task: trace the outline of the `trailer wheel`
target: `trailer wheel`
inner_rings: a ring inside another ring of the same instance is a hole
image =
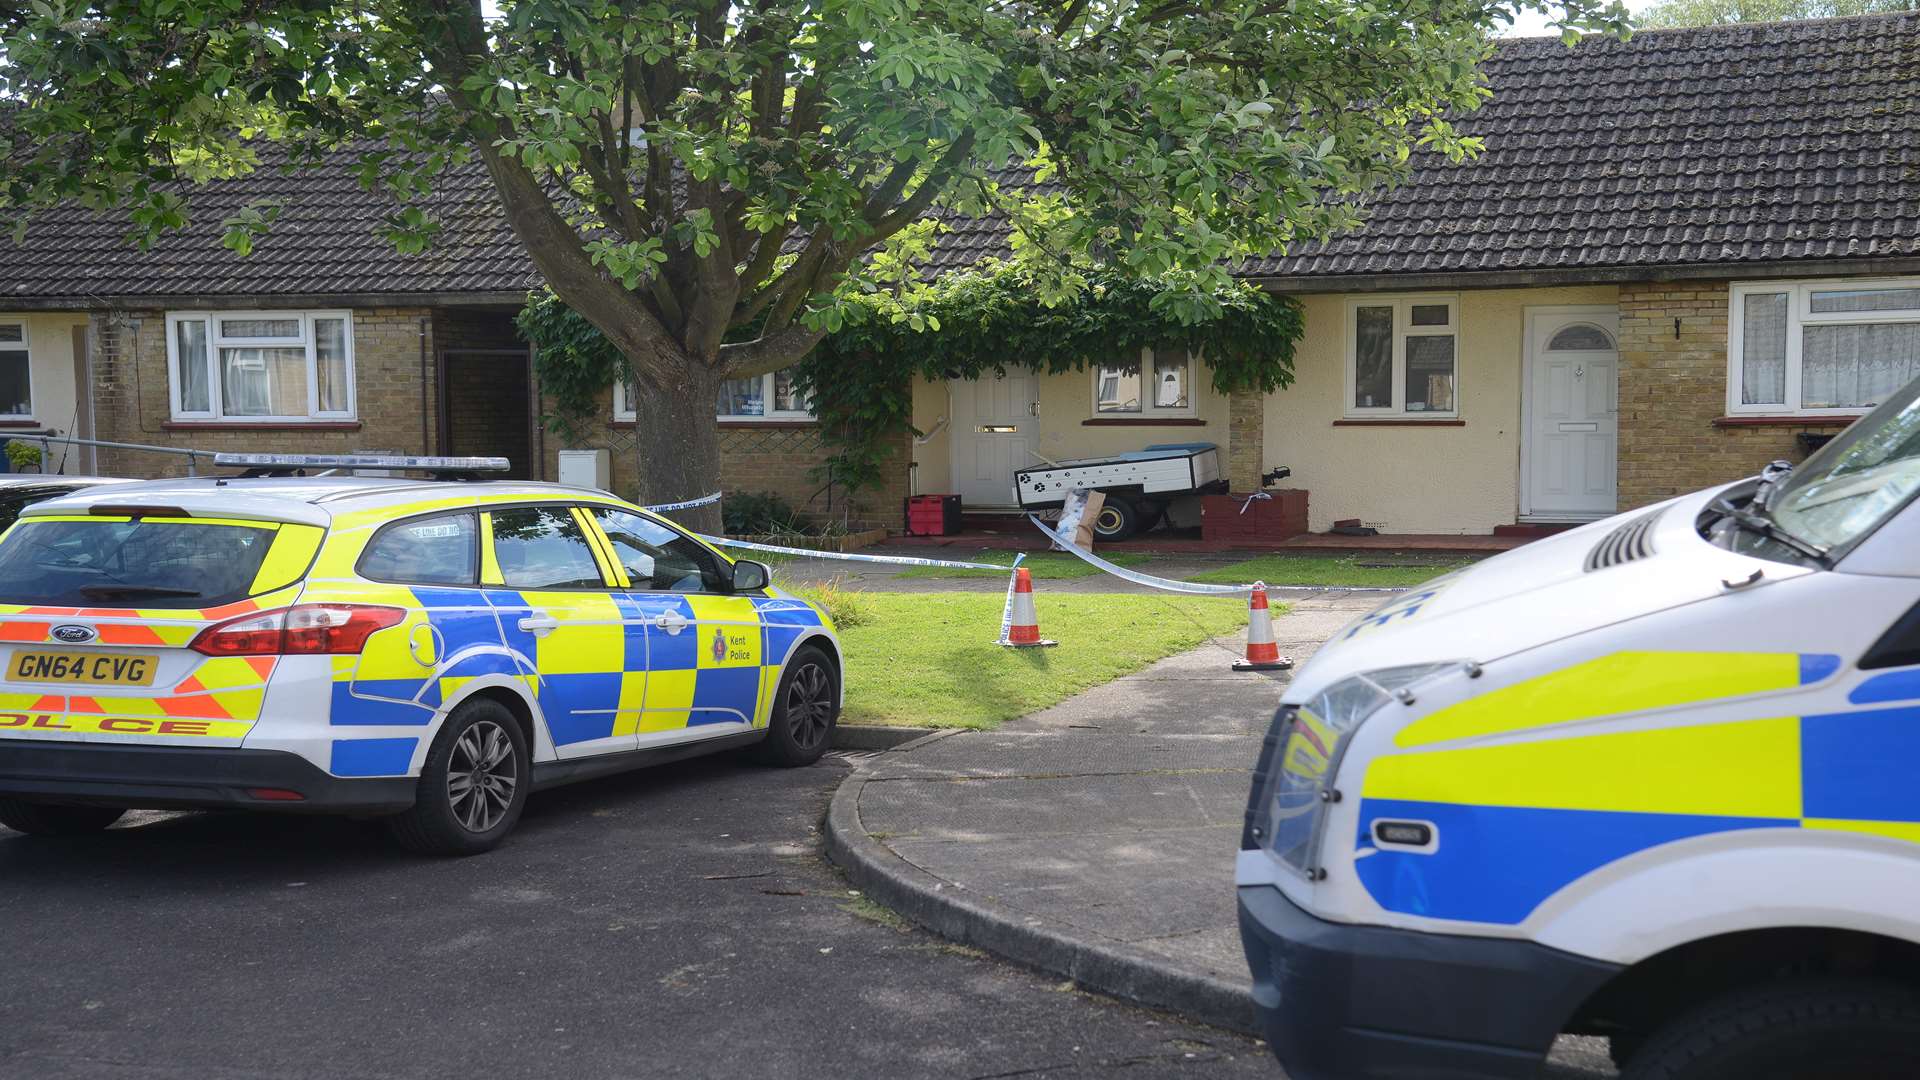
[[[1109,542],[1124,540],[1133,535],[1140,526],[1140,512],[1131,501],[1123,497],[1109,495],[1092,523],[1093,533],[1099,540]]]

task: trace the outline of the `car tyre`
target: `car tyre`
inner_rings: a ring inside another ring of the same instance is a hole
[[[81,835],[103,831],[119,820],[127,811],[122,808],[75,805],[49,804],[6,798],[0,800],[0,825],[28,835],[56,837]]]
[[[1124,540],[1135,534],[1141,527],[1141,513],[1132,501],[1124,497],[1109,495],[1092,522],[1092,531],[1099,540],[1109,542]]]
[[[423,763],[414,807],[385,821],[390,833],[401,846],[422,854],[471,855],[491,850],[515,827],[522,813],[531,785],[531,757],[525,734],[515,716],[500,702],[482,698],[464,703],[448,717]]]
[[[1833,979],[1784,982],[1726,994],[1678,1018],[1647,1038],[1623,1068],[1621,1080],[1899,1080],[1920,1075],[1920,995],[1893,983]]]
[[[831,745],[840,705],[838,670],[824,651],[815,645],[804,645],[795,650],[785,666],[774,697],[767,735],[757,746],[757,757],[764,763],[785,767],[807,766],[818,760]]]

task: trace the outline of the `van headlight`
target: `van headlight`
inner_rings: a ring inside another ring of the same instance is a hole
[[[1318,861],[1335,776],[1344,748],[1359,726],[1401,692],[1430,677],[1463,666],[1461,660],[1390,668],[1359,674],[1337,682],[1305,704],[1283,708],[1275,718],[1272,735],[1275,752],[1266,769],[1251,825],[1251,836],[1283,864],[1314,880],[1324,875]]]

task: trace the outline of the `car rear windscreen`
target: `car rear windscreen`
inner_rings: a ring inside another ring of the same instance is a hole
[[[277,531],[272,525],[252,526],[167,519],[35,520],[29,517],[0,539],[0,603],[82,607],[168,608],[208,608],[248,597]]]

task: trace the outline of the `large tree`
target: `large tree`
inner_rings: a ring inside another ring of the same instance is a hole
[[[1635,20],[1637,26],[1650,29],[1835,17],[1914,10],[1920,7],[1920,0],[1660,0],[1642,11]]]
[[[1625,28],[1619,0],[549,0],[365,0],[0,0],[0,94],[14,104],[0,214],[29,229],[33,210],[66,199],[126,212],[136,241],[185,222],[197,180],[252,168],[259,138],[291,144],[296,165],[360,137],[364,179],[410,204],[389,221],[394,241],[411,249],[431,244],[435,178],[477,155],[514,231],[550,287],[622,351],[637,378],[642,498],[681,498],[713,489],[719,469],[713,405],[721,380],[778,370],[800,359],[839,318],[835,302],[935,238],[914,224],[942,210],[1009,215],[1041,290],[1068,294],[1091,264],[1167,282],[1166,310],[1201,319],[1230,262],[1356,225],[1371,193],[1403,176],[1412,150],[1424,144],[1456,156],[1478,149],[1447,122],[1486,97],[1478,66],[1516,9],[1544,10],[1570,34]],[[228,241],[242,254],[273,217],[268,208],[230,218]],[[997,184],[1007,165],[1032,167],[1028,182]]]

